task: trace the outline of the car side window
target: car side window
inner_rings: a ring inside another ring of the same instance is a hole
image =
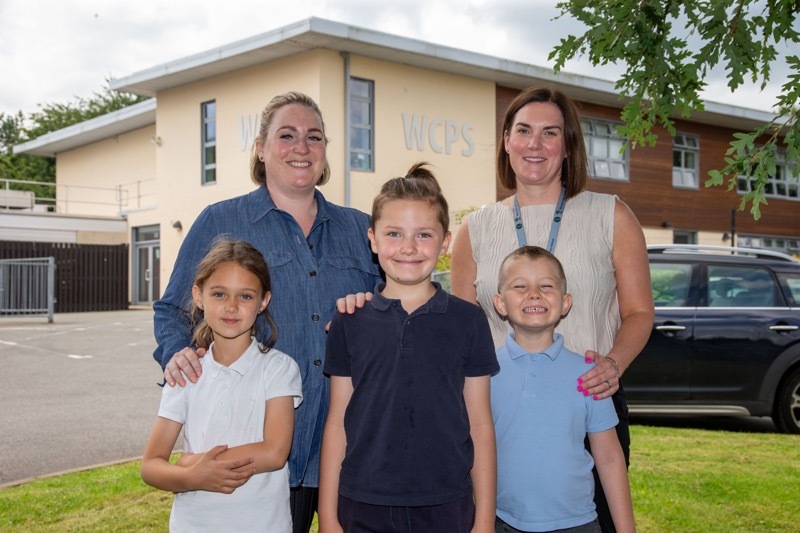
[[[656,307],[683,307],[688,305],[689,289],[690,285],[692,265],[679,263],[651,263],[650,267],[653,298]]]
[[[780,275],[782,280],[784,284],[789,290],[792,301],[791,304],[793,306],[800,306],[800,277],[794,277],[790,275],[786,274],[784,275]]]
[[[771,307],[775,305],[776,283],[771,274],[766,270],[759,268],[719,265],[709,265],[707,270],[708,303],[709,307]]]

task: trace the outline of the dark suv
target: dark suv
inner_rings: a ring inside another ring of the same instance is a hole
[[[677,245],[648,246],[655,311],[654,327],[647,345],[625,374],[623,379],[631,413],[749,416],[771,416],[780,431],[800,434],[800,263],[788,255],[769,251],[736,248]]]

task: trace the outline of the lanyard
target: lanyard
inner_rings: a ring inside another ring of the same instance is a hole
[[[566,189],[562,187],[559,199],[556,206],[546,249],[553,254],[565,206],[566,198]],[[513,211],[518,243],[520,247],[528,245],[522,220],[521,211],[515,194]]]

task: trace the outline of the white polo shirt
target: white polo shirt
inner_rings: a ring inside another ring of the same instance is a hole
[[[195,384],[188,382],[185,387],[164,387],[158,416],[183,424],[185,442],[184,450],[193,453],[203,453],[218,445],[225,444],[231,447],[263,441],[265,410],[266,401],[275,397],[293,396],[295,408],[302,402],[301,380],[298,366],[291,357],[272,347],[266,354],[260,352],[257,341],[253,339],[251,345],[239,359],[228,368],[218,363],[213,359],[213,343],[205,357],[201,358],[202,376]],[[193,491],[176,494],[170,519],[170,531],[292,531],[289,501],[289,480],[288,464],[281,469],[254,475],[249,481],[230,494],[202,491]]]

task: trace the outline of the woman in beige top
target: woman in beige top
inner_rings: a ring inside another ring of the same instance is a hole
[[[569,290],[573,297],[573,308],[555,330],[563,335],[567,347],[592,359],[597,364],[582,376],[576,386],[576,394],[592,395],[597,399],[613,396],[620,422],[617,429],[627,460],[629,456],[627,409],[619,378],[643,348],[652,328],[654,313],[645,240],[639,223],[629,208],[615,196],[584,191],[588,178],[588,162],[576,105],[565,94],[545,88],[529,88],[518,95],[511,103],[504,117],[502,139],[498,144],[497,167],[500,183],[515,191],[515,195],[471,214],[461,226],[455,239],[452,254],[451,281],[453,294],[481,305],[489,318],[496,346],[502,344],[510,327],[493,310],[492,295],[496,293],[499,267],[504,257],[523,244],[537,245],[550,249],[564,264]],[[613,526],[598,482],[595,497],[597,511],[604,531],[613,531]]]

